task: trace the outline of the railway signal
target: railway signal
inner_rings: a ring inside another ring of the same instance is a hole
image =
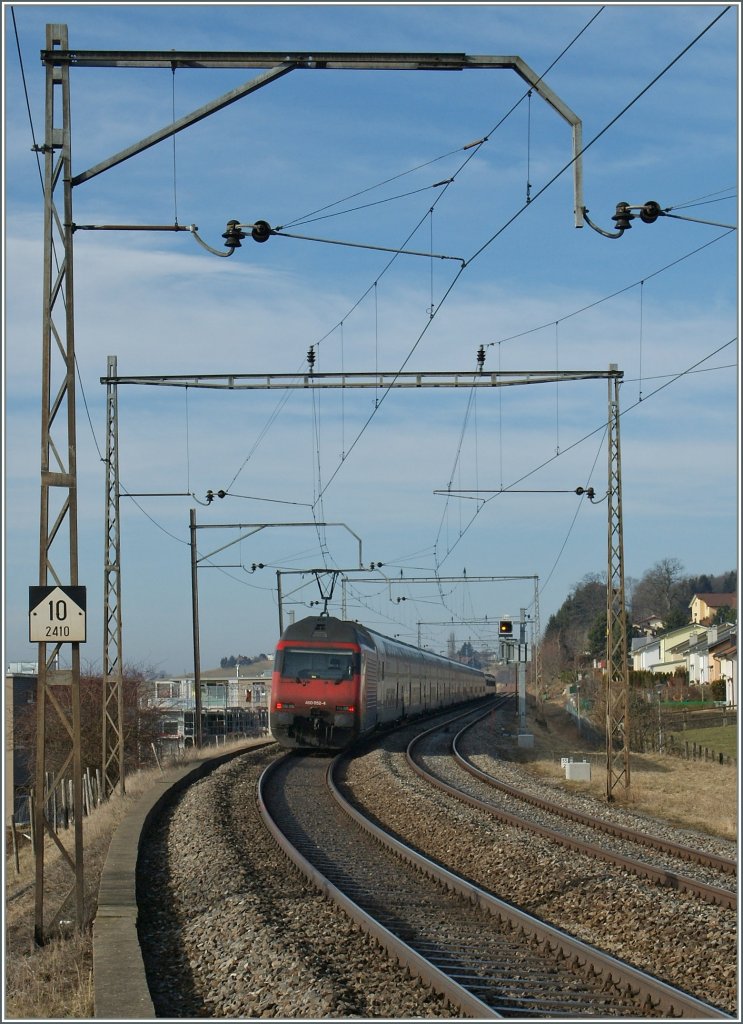
[[[511,636],[513,632],[513,624],[511,620],[500,620],[499,625],[499,635],[504,636]]]

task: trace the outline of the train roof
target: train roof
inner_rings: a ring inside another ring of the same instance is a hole
[[[369,631],[358,623],[340,619],[330,616],[309,616],[289,625],[284,631],[281,638],[282,641],[318,641],[327,640],[332,642],[351,643],[358,644],[360,632],[369,644]]]
[[[325,640],[330,642],[359,644],[362,640],[367,646],[380,647],[376,640],[381,640],[385,646],[404,648],[410,651],[418,651],[427,657],[446,662],[452,662],[449,658],[430,651],[423,651],[419,648],[398,639],[388,637],[357,622],[339,619],[331,616],[309,616],[289,625],[284,631],[281,637],[281,642],[315,642]],[[456,662],[460,668],[482,675],[482,670]]]

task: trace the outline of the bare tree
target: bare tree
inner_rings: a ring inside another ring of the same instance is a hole
[[[634,588],[632,607],[634,622],[639,622],[654,615],[665,621],[669,616],[673,607],[674,587],[682,579],[683,565],[677,558],[663,558],[646,572]]]
[[[125,771],[132,772],[149,756],[150,745],[159,735],[159,709],[144,706],[143,697],[148,686],[145,672],[139,668],[125,667],[123,678]],[[94,772],[100,768],[102,759],[102,714],[103,688],[101,675],[84,673],[80,681],[81,754],[83,772],[88,769]],[[69,753],[69,735],[55,710],[47,705],[45,714],[46,744],[45,764],[49,772],[55,773],[60,770]],[[16,715],[14,723],[14,746],[27,752],[27,760],[31,779],[34,772],[36,749],[36,703],[27,705]],[[58,688],[57,699],[69,712],[70,688]]]

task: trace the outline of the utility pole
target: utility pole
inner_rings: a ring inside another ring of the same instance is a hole
[[[198,563],[196,541],[196,511],[193,507],[190,511],[190,541],[191,563],[192,605],[192,621],[194,672],[194,742],[197,749],[202,747],[202,711],[201,688],[200,643],[199,611],[198,604]]]
[[[532,665],[537,708],[540,708],[540,703],[542,699],[541,646],[541,631],[539,601],[539,578],[535,575],[534,582],[534,606],[533,629],[532,652]]]
[[[519,618],[519,637],[517,666],[519,718],[518,747],[533,747],[533,735],[528,732],[526,717],[526,609],[521,607]]]
[[[276,569],[277,585],[278,617],[279,627],[279,638],[283,635],[284,628],[283,619],[283,599],[281,581],[281,571]]]

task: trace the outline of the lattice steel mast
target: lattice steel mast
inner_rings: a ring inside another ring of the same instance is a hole
[[[118,401],[116,384],[109,380],[117,375],[117,358],[109,355],[107,362],[107,411],[105,540],[104,559],[104,600],[103,613],[104,629],[102,693],[103,699],[102,728],[102,777],[106,797],[117,788],[122,795],[125,791],[123,675],[120,545],[118,433]]]
[[[46,61],[46,92],[44,152],[44,226],[40,535],[39,585],[78,585],[77,489],[75,403],[74,307],[73,298],[71,149],[69,67]],[[37,720],[34,818],[35,838],[35,910],[34,939],[38,945],[45,941],[44,904],[44,859],[47,834],[57,844],[74,876],[74,885],[57,913],[57,919],[74,893],[77,925],[81,928],[84,917],[81,738],[80,727],[80,643],[71,643],[71,672],[56,669],[62,644],[38,644]],[[74,849],[67,852],[47,818],[45,803],[47,716],[57,715],[71,744],[52,778],[48,796],[60,787],[66,772],[72,769],[74,812]],[[46,27],[47,50],[67,49],[67,26],[51,24]]]
[[[607,683],[606,706],[606,757],[607,761],[606,796],[608,801],[614,800],[614,789],[623,784],[625,791],[630,787],[629,714],[629,683],[624,575],[622,513],[621,502],[621,458],[620,447],[619,378],[615,376],[608,379],[608,567],[607,590]]]

